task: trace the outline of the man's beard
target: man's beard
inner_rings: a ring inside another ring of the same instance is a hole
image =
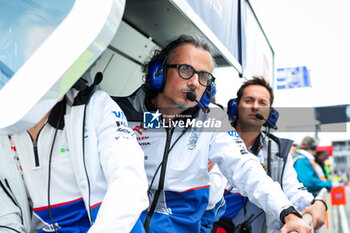
[[[171,101],[173,105],[176,109],[185,111],[186,110],[192,107],[185,105],[185,103],[178,103],[173,100],[171,100]],[[192,88],[183,88],[179,90],[182,92],[191,92],[195,94],[197,97],[197,94],[196,89]]]
[[[186,110],[190,108],[191,107],[184,105],[186,104],[180,103],[178,103],[172,100],[171,102],[172,102],[173,107],[179,110],[185,111]]]

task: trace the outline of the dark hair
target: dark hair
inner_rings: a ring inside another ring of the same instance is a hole
[[[198,36],[192,35],[183,34],[176,39],[171,42],[165,47],[161,50],[155,50],[152,57],[151,56],[150,60],[143,64],[142,69],[143,73],[147,74],[147,68],[149,63],[156,61],[163,61],[167,58],[167,62],[172,60],[175,49],[181,45],[190,44],[198,48],[201,48],[207,51],[212,55],[212,50],[210,46],[203,38]],[[213,65],[215,64],[213,58]]]
[[[249,86],[253,85],[257,85],[265,87],[268,91],[270,95],[270,105],[272,106],[274,100],[274,96],[272,88],[266,80],[262,77],[254,76],[253,79],[245,81],[242,85],[237,92],[237,103],[238,105],[243,95],[244,89]]]

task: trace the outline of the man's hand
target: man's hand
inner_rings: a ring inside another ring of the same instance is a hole
[[[283,233],[287,233],[293,231],[295,231],[299,233],[311,233],[312,231],[311,227],[310,227],[305,223],[304,223],[302,219],[291,213],[284,218],[285,222],[284,226],[281,228],[280,232]]]
[[[326,218],[326,209],[324,204],[320,201],[315,201],[312,205],[305,207],[303,211],[302,210],[302,214],[306,214],[307,213],[311,214],[313,219],[313,223],[314,229],[318,230],[320,228],[325,224]]]
[[[216,163],[212,162],[208,160],[208,172],[210,172],[213,168]]]

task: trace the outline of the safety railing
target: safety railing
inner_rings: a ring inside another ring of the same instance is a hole
[[[305,214],[304,213],[302,220],[303,218],[303,220],[306,224],[312,228],[312,232],[314,232],[313,223],[311,214],[307,214],[309,213]],[[327,189],[326,188],[322,188],[318,194],[315,199],[320,199],[325,200],[327,192]],[[298,233],[295,231],[291,232],[294,233]]]

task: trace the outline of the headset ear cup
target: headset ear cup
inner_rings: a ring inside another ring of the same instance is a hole
[[[268,121],[272,123],[272,124],[276,126],[277,121],[279,117],[279,112],[273,108],[271,108],[271,112],[269,116]],[[271,127],[267,121],[264,125],[266,127]]]
[[[147,87],[152,91],[161,92],[163,89],[165,85],[165,75],[166,77],[164,66],[164,61],[153,61],[149,63],[147,68],[146,83]]]
[[[216,92],[216,88],[214,84],[212,82],[211,85],[208,87],[206,89],[202,97],[199,102],[206,108],[207,108],[215,96]]]
[[[227,112],[230,120],[235,120],[237,118],[238,114],[238,108],[237,99],[230,99],[228,103],[228,105]]]

